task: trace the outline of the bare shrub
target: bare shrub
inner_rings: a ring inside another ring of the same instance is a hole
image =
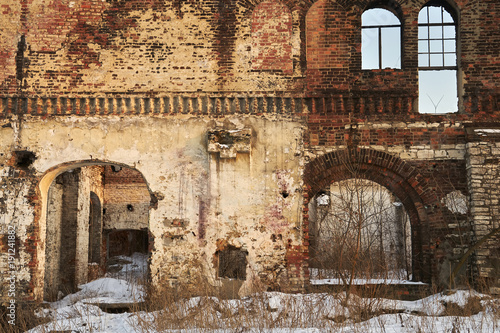
[[[21,303],[16,303],[15,318],[14,325],[8,321],[12,320],[7,316],[8,310],[6,307],[0,307],[0,328],[1,332],[7,333],[24,332],[39,325],[49,322],[51,320],[44,318],[40,317],[36,315],[37,311],[43,308],[43,304],[32,302],[25,302]]]
[[[481,303],[481,298],[477,296],[472,296],[467,298],[467,301],[465,305],[461,305],[454,302],[443,302],[444,308],[442,315],[447,316],[457,316],[468,317],[479,313],[484,310],[484,306]]]

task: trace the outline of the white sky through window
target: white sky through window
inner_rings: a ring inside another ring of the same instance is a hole
[[[401,29],[399,19],[391,12],[385,9],[379,8],[366,10],[362,15],[362,69],[368,69],[401,68]]]
[[[447,10],[441,6],[425,6],[420,12],[418,18],[419,29],[418,30],[418,49],[419,79],[419,113],[442,113],[457,112],[458,108],[457,79],[456,30],[453,18]]]

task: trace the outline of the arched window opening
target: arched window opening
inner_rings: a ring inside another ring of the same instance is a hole
[[[418,55],[419,77],[419,109],[420,113],[439,113],[456,112],[458,108],[457,75],[457,44],[456,23],[450,9],[442,3],[434,1],[429,3],[421,9],[418,18]]]
[[[381,69],[390,68],[401,69],[401,23],[397,16],[389,10],[381,8],[373,8],[365,11],[362,15],[362,69]]]
[[[384,187],[374,182],[358,178],[353,178],[333,183],[315,196],[309,205],[311,249],[311,279],[338,279],[345,282],[351,275],[355,278],[385,278],[407,280],[411,278],[411,234],[409,218],[400,200]]]

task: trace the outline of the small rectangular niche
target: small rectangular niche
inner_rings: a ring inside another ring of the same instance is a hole
[[[227,278],[232,279],[245,280],[246,276],[247,258],[248,252],[241,249],[230,246],[229,245],[226,249],[218,251],[216,254],[218,265],[218,278]]]

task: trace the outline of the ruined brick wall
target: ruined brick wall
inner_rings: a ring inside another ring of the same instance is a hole
[[[272,3],[261,5],[253,18],[254,4],[236,5],[230,2],[184,2],[156,1],[145,3],[141,1],[121,1],[117,2],[89,1],[72,2],[63,0],[46,3],[26,0],[27,9],[19,24],[23,27],[30,53],[30,61],[20,71],[31,75],[24,75],[22,80],[30,91],[42,92],[48,89],[55,89],[65,93],[85,92],[89,89],[98,89],[104,92],[117,91],[132,91],[145,92],[153,90],[184,91],[216,91],[224,86],[232,90],[245,90],[250,86],[259,91],[258,73],[276,69],[270,60],[278,56],[273,52],[277,51],[289,62],[282,74],[291,75],[292,13],[286,6]],[[284,36],[278,29],[275,35],[284,45],[278,49],[273,45],[269,50],[260,44],[261,39],[276,43],[276,38],[259,34],[259,20],[267,16],[272,5],[276,7],[273,13],[286,16],[288,31]],[[289,85],[278,75],[272,74],[268,76],[279,85]]]
[[[404,183],[415,195],[408,199],[408,207],[413,206],[419,238],[414,239],[423,266],[418,277],[427,281],[445,281],[446,267],[455,262],[467,246],[471,228],[462,213],[452,212],[445,203],[451,192],[474,198],[476,190],[467,171],[465,125],[484,124],[494,128],[498,123],[499,32],[497,27],[500,5],[496,0],[458,0],[449,4],[457,13],[459,113],[433,116],[418,113],[418,14],[426,0],[410,0],[381,2],[336,0],[300,1],[193,1],[3,0],[0,42],[0,138],[1,206],[3,226],[15,220],[20,252],[18,282],[27,297],[38,295],[46,259],[44,253],[48,184],[56,173],[80,167],[115,164],[134,168],[141,173],[157,203],[152,202],[148,222],[153,238],[152,275],[158,280],[190,279],[190,267],[198,263],[215,282],[213,256],[221,243],[248,253],[247,279],[257,278],[276,289],[287,278],[296,287],[307,283],[308,236],[307,204],[315,184],[301,172],[314,166],[318,184],[330,181],[324,160],[347,148],[357,151],[369,151],[373,159],[362,163],[381,167],[370,177],[392,189]],[[402,22],[402,69],[361,70],[361,13],[380,2],[392,8]],[[221,130],[250,133],[250,148],[238,149],[220,140],[209,146],[209,135]],[[32,152],[35,160],[25,164],[15,151]],[[393,167],[407,165],[414,174]]]
[[[48,212],[48,220],[54,223],[48,223],[46,242],[46,270],[49,274],[44,281],[46,283],[46,292],[54,298],[57,296],[57,291],[61,290],[65,293],[75,291],[76,257],[77,250],[76,246],[78,222],[77,216],[78,212],[78,192],[79,170],[73,172],[64,174],[56,180],[56,183],[49,196],[51,200],[51,206],[52,210]]]
[[[498,234],[498,230],[500,226],[498,218],[500,213],[498,203],[498,196],[499,168],[498,163],[499,153],[498,132],[494,131],[493,133],[483,129],[476,129],[474,134],[475,140],[467,144],[467,151],[468,157],[467,169],[469,185],[471,192],[470,201],[472,218],[474,223],[475,238],[474,242],[485,241],[479,250],[474,253],[478,264],[478,276],[483,279],[486,287],[490,286],[490,292],[498,293],[499,259],[500,238]]]
[[[160,107],[160,100],[108,100],[106,95],[112,93],[154,93],[167,96],[173,92],[237,92],[245,95],[251,92],[294,93],[333,98],[319,103],[317,107],[343,114],[414,113],[417,109],[416,101],[418,92],[417,16],[425,1],[390,2],[389,6],[400,18],[403,31],[401,69],[361,70],[361,13],[377,3],[323,0],[310,3],[267,1],[257,3],[156,1],[145,3],[139,1],[115,2],[89,1],[74,2],[62,0],[47,2],[27,1],[3,4],[5,16],[10,24],[2,27],[6,32],[2,40],[4,53],[1,58],[6,68],[2,91],[28,96],[36,94],[47,98],[22,101],[20,107],[31,113],[58,112],[95,112],[111,102],[111,112],[137,112],[141,109],[170,112],[175,106]],[[470,1],[450,5],[457,14],[458,67],[460,110],[470,116],[479,116],[482,112],[493,113],[498,94],[494,78],[498,73],[494,64],[498,62],[498,53],[493,45],[498,44],[498,32],[492,27],[499,5],[494,1]],[[89,93],[98,92],[102,100],[80,101]],[[17,101],[3,100],[4,110]],[[58,96],[69,99],[57,100]]]
[[[60,94],[83,93],[97,89],[102,93],[112,92],[233,91],[290,91],[327,92],[338,91],[371,94],[373,89],[399,95],[406,94],[414,99],[418,93],[417,52],[417,16],[425,1],[409,0],[388,4],[401,19],[403,30],[402,70],[389,69],[370,71],[361,71],[361,38],[360,17],[364,10],[374,6],[373,2],[330,1],[322,0],[313,2],[273,1],[234,3],[230,1],[179,2],[175,1],[82,1],[56,0],[48,2],[25,0],[3,2],[2,49],[0,60],[5,66],[2,91],[46,94],[49,90]],[[487,111],[492,105],[488,98],[480,97],[485,93],[498,93],[493,79],[498,72],[494,64],[499,61],[495,46],[500,39],[493,23],[499,6],[495,1],[460,0],[450,5],[458,14],[458,24],[460,93],[464,96],[463,111]]]
[[[103,208],[104,209],[103,224],[103,229],[147,229],[148,227],[150,202],[151,200],[148,188],[142,175],[138,171],[128,168],[124,168],[105,166],[104,181],[105,182]]]
[[[148,249],[149,219],[149,210],[151,207],[151,198],[149,190],[141,173],[133,169],[116,166],[104,166],[104,190],[103,213],[103,246],[105,253],[102,255],[107,259],[117,255],[131,255],[135,252],[147,253]]]
[[[56,299],[60,291],[64,294],[75,291],[78,285],[87,282],[88,249],[91,244],[92,237],[89,237],[90,197],[91,192],[102,198],[103,189],[102,182],[102,169],[98,167],[85,167],[63,173],[56,178],[51,185],[48,194],[48,202],[45,244],[45,260],[44,293],[47,299]]]

